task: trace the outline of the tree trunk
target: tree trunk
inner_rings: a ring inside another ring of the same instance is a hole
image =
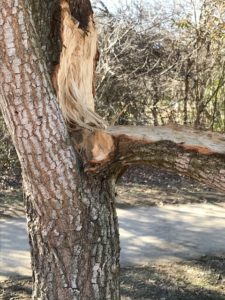
[[[52,73],[55,67],[59,62],[59,58],[61,50],[60,31],[60,5],[59,0],[26,0],[30,4],[30,8],[38,39],[42,53],[42,56],[46,63],[48,70],[49,74],[53,74]]]
[[[0,3],[0,20],[4,21],[1,25],[0,48],[1,108],[10,132],[22,166],[24,188],[26,195],[26,202],[29,233],[32,253],[33,284],[33,299],[68,299],[119,299],[118,271],[119,267],[119,248],[118,227],[114,204],[114,192],[108,176],[86,176],[83,171],[82,161],[72,145],[64,122],[58,107],[45,64],[38,51],[38,38],[35,33],[29,10],[22,1],[8,0]]]
[[[27,194],[27,202],[28,226],[32,252],[33,288],[33,295],[34,299],[59,299],[81,299],[85,300],[98,299],[119,299],[119,243],[118,226],[114,202],[114,197],[115,193],[112,188],[110,180],[100,177],[96,178],[91,177],[87,178],[82,177],[84,183],[81,188],[79,201],[75,198],[70,198],[70,203],[66,206],[61,202],[56,203],[56,207],[47,207],[44,204],[45,214],[38,215],[33,203],[30,199],[31,195]],[[64,179],[56,188],[59,190],[58,195],[62,193],[66,183]],[[53,206],[52,201],[48,204]]]
[[[225,150],[224,135],[197,132],[183,128],[160,127],[152,128],[131,128],[117,127],[104,130],[95,128],[89,121],[101,126],[101,120],[95,113],[93,108],[88,110],[83,104],[87,101],[94,102],[91,93],[94,75],[89,73],[87,85],[79,84],[83,79],[84,70],[94,71],[96,45],[91,42],[96,41],[96,33],[86,30],[88,25],[94,31],[90,2],[81,0],[76,2],[70,1],[75,17],[81,22],[77,24],[71,17],[67,1],[60,1],[66,9],[66,19],[74,30],[74,40],[79,36],[83,51],[78,47],[73,48],[73,55],[69,56],[72,61],[64,60],[67,48],[61,50],[59,65],[59,74],[55,74],[58,82],[60,72],[69,70],[71,83],[62,98],[58,97],[61,107],[65,101],[77,113],[82,106],[82,115],[77,117],[83,126],[78,127],[75,119],[70,133],[67,129],[71,123],[66,125],[63,116],[68,120],[58,106],[49,75],[53,62],[48,54],[43,56],[44,43],[46,36],[41,27],[36,31],[38,18],[33,22],[27,2],[16,0],[5,0],[0,2],[0,105],[20,160],[23,174],[23,181],[26,198],[27,217],[31,248],[33,277],[33,299],[50,300],[119,300],[119,243],[118,224],[116,214],[114,184],[123,169],[132,164],[146,163],[167,168],[190,175],[200,181],[225,189]],[[78,93],[67,93],[75,86]],[[71,71],[71,64],[76,67]],[[41,6],[46,2],[39,1]],[[84,52],[88,56],[81,56]],[[86,99],[87,94],[91,97]]]
[[[183,124],[186,125],[188,124],[188,109],[189,93],[189,89],[190,71],[192,65],[192,61],[188,57],[186,64],[185,76],[184,81],[185,85],[184,94],[184,120]]]
[[[154,124],[154,126],[158,126],[159,125],[158,118],[158,110],[157,106],[159,102],[160,99],[158,87],[156,81],[153,81],[153,88],[154,92],[153,97],[153,103],[152,112]]]

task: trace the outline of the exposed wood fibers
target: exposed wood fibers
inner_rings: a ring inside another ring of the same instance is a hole
[[[204,155],[209,155],[214,154],[211,150],[205,147],[203,147],[195,145],[182,145],[182,147],[184,150],[191,151]]]
[[[198,141],[185,139],[185,134],[189,133],[191,137],[197,133],[185,128],[178,126],[149,129],[153,133],[146,132],[146,127],[141,128],[129,130],[129,128],[122,132],[121,129],[111,131],[111,127],[108,131],[101,130],[107,126],[104,121],[94,112],[94,94],[93,83],[95,79],[96,58],[98,54],[97,43],[97,36],[92,11],[87,9],[87,15],[81,16],[86,21],[81,24],[71,15],[71,6],[69,0],[61,0],[61,29],[62,51],[60,57],[60,62],[55,71],[52,80],[57,93],[57,97],[62,111],[63,116],[70,128],[75,129],[72,135],[74,139],[74,143],[81,153],[85,153],[85,159],[92,164],[99,164],[110,161],[116,151],[120,151],[122,148],[131,147],[132,143],[137,144],[152,144],[161,141],[172,141],[178,148],[182,148],[186,152],[193,152],[205,155],[215,154],[210,145],[213,139],[208,136],[209,146],[203,145]],[[172,138],[177,136],[177,132],[179,132],[179,141]],[[80,129],[78,136],[76,129]]]
[[[120,156],[119,160],[125,162],[128,157],[131,161],[133,149],[145,147],[154,147],[154,144],[166,145],[166,143],[173,143],[179,153],[181,148],[184,153],[195,153],[203,156],[220,155],[221,157],[225,157],[225,150],[222,151],[223,146],[221,140],[224,135],[216,133],[211,135],[209,132],[194,131],[190,128],[183,127],[179,126],[179,128],[163,127],[125,127],[120,126],[116,127],[108,128],[107,131],[101,130],[91,133],[88,131],[82,129],[82,142],[76,141],[76,142],[85,153],[86,160],[92,167],[87,171],[97,172],[109,164],[114,163]],[[160,136],[162,129],[165,135],[165,137]],[[145,161],[146,157],[140,157],[140,162],[141,160]],[[177,131],[181,132],[177,140]],[[168,129],[168,135],[165,134]],[[135,151],[135,155],[137,155],[137,151]],[[96,163],[96,169],[94,166]]]
[[[64,0],[61,0],[61,32],[62,48],[59,65],[56,68],[52,78],[53,84],[57,93],[57,96],[62,113],[69,126],[73,128],[79,126],[84,128],[93,129],[93,127],[102,128],[106,128],[106,123],[102,120],[100,116],[95,113],[94,107],[93,83],[96,64],[97,46],[97,36],[92,14],[88,16],[89,20],[87,29],[85,30],[79,27],[79,22],[72,17],[68,1]]]

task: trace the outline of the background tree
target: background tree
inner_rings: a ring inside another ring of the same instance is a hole
[[[98,72],[99,82],[97,90],[99,112],[107,111],[112,120],[120,124],[161,124],[174,123],[192,125],[197,127],[224,130],[224,47],[224,9],[223,4],[220,0],[210,1],[190,1],[181,2],[176,1],[168,8],[163,8],[161,2],[154,5],[147,1],[133,1],[128,5],[115,12],[111,13],[107,9],[101,9],[102,0],[98,5],[98,22],[100,30],[100,43],[102,51]]]
[[[21,171],[19,162],[16,153],[15,149],[12,143],[11,138],[6,128],[5,122],[4,121],[2,115],[0,115],[0,142],[1,140],[0,147],[0,170],[1,174],[0,181],[0,185],[1,189],[16,188],[21,185]]]
[[[100,129],[105,124],[94,110],[94,96],[93,81],[97,55],[96,34],[90,1],[31,1],[7,0],[0,3],[1,32],[0,37],[0,101],[1,109],[21,163],[31,249],[33,277],[33,299],[46,299],[80,299],[119,299],[119,242],[118,225],[115,207],[115,181],[127,166],[140,163],[147,163],[188,174],[200,181],[209,183],[224,190],[225,186],[224,176],[225,172],[224,139],[223,135],[198,132],[177,127],[134,128],[124,127]],[[53,70],[53,83],[49,80]]]

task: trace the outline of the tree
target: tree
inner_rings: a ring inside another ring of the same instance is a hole
[[[97,9],[97,21],[100,34],[101,55],[97,75],[99,79],[97,87],[97,94],[98,98],[97,109],[111,117],[112,124],[115,120],[118,124],[162,124],[173,123],[193,125],[197,128],[210,128],[214,130],[224,130],[224,29],[224,5],[221,0],[205,1],[174,1],[174,8],[171,2],[167,9],[163,9],[158,1],[154,7],[153,2],[135,0],[129,2],[125,6],[121,4],[119,11],[111,14],[100,0]]]
[[[104,129],[105,124],[94,111],[93,94],[94,71],[97,57],[96,36],[92,11],[89,0],[36,1],[6,0],[0,2],[0,81],[0,105],[19,158],[22,170],[32,260],[33,280],[33,299],[53,300],[72,299],[119,299],[119,240],[118,225],[115,206],[115,182],[126,167],[132,164],[148,163],[188,174],[200,181],[209,183],[225,191],[225,173],[224,136],[220,134],[202,133],[189,129],[173,127],[137,128],[116,127]],[[54,88],[49,78],[55,68],[53,78]]]

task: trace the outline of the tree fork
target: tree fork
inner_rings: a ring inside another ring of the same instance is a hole
[[[1,82],[0,95],[0,105],[21,163],[26,200],[28,225],[32,254],[33,284],[33,299],[72,300],[119,300],[119,242],[118,225],[115,208],[115,194],[114,185],[117,178],[126,167],[132,164],[146,163],[163,167],[187,174],[202,182],[206,182],[225,190],[225,138],[223,134],[204,133],[180,127],[171,127],[133,128],[119,127],[100,129],[103,123],[95,113],[93,105],[93,77],[96,45],[96,33],[88,33],[87,26],[94,30],[94,25],[89,1],[82,0],[74,2],[60,1],[65,4],[62,16],[62,38],[66,27],[72,38],[80,38],[81,48],[88,52],[87,56],[82,56],[78,44],[72,44],[72,54],[66,52],[70,47],[62,49],[59,64],[59,73],[67,70],[70,76],[58,94],[58,100],[62,108],[62,101],[67,101],[73,110],[77,110],[78,122],[67,117],[70,111],[62,116],[49,76],[51,62],[49,56],[43,56],[43,34],[38,37],[28,4],[34,1],[5,0],[0,2],[0,78]],[[91,71],[87,84],[79,84],[85,73]],[[82,16],[82,6],[90,23],[85,22]],[[74,91],[70,92],[74,86],[79,97],[74,97]],[[84,104],[89,100],[91,104],[87,110]],[[78,102],[84,110],[79,114]],[[66,127],[72,123],[71,133]],[[69,43],[68,35],[62,42]],[[65,63],[72,63],[73,69]],[[56,74],[57,83],[61,83]],[[76,19],[71,18],[73,12]],[[75,103],[70,103],[71,97]]]
[[[33,299],[52,299],[56,300],[69,299],[119,299],[119,285],[118,281],[119,263],[119,240],[117,219],[115,211],[114,198],[114,191],[109,178],[104,175],[95,177],[83,174],[82,160],[71,144],[67,129],[58,107],[39,44],[39,36],[37,38],[29,8],[23,1],[8,0],[0,3],[0,20],[2,20],[2,33],[0,37],[0,50],[1,108],[19,157],[22,167],[24,188],[26,195],[28,226],[32,253],[33,287]]]

